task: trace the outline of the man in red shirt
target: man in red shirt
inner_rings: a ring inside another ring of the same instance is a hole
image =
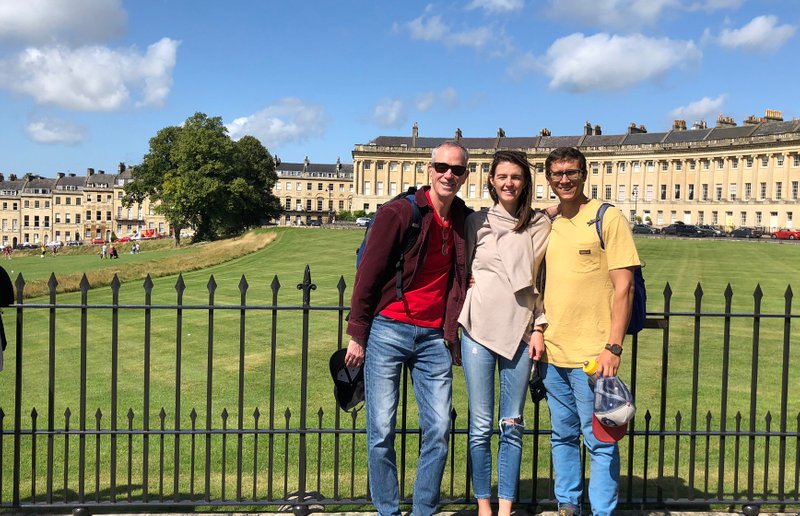
[[[422,218],[420,234],[412,248],[404,255],[402,298],[397,298],[395,265],[402,250],[403,238],[412,220],[412,205],[404,200],[387,204],[377,212],[355,281],[347,333],[351,336],[345,361],[348,367],[364,366],[369,476],[373,504],[380,515],[400,515],[398,481],[394,446],[395,426],[401,374],[404,365],[409,368],[418,405],[422,441],[413,496],[413,515],[434,514],[438,508],[441,482],[447,457],[452,393],[452,363],[460,364],[457,320],[466,293],[466,261],[464,235],[465,218],[471,211],[456,194],[467,178],[468,151],[456,142],[444,142],[433,150],[431,163],[428,167],[430,185],[417,191],[415,199]]]

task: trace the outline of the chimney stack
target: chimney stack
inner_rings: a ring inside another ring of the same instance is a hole
[[[125,172],[126,168],[125,164],[124,162],[120,162],[118,165],[118,173],[121,174]]]
[[[602,135],[601,125],[597,124],[594,126],[594,134],[597,135]]]
[[[93,176],[95,171],[93,168],[87,168],[87,176]]]
[[[685,120],[681,119],[675,119],[673,125],[673,130],[676,131],[685,131],[686,129],[686,124]]]
[[[462,139],[462,132],[460,128],[457,128],[456,130],[454,139],[458,142],[459,141]]]
[[[540,131],[540,136],[547,137],[551,136],[551,131],[547,128],[542,128]]]
[[[584,128],[584,135],[589,136],[589,135],[593,135],[593,128],[590,122],[586,121]]]
[[[770,122],[783,122],[782,112],[778,110],[770,109],[766,109],[764,119],[765,122],[769,121]]]
[[[716,127],[734,127],[737,125],[733,117],[725,116],[721,114],[718,117],[716,124]]]
[[[502,128],[498,128],[497,133],[497,137],[499,138],[506,137],[505,132]]]
[[[0,182],[4,181],[4,177],[3,173],[0,173]]]
[[[58,172],[57,175],[58,178],[60,179],[65,177],[65,173],[63,172]]]
[[[13,173],[12,173],[10,174],[9,175],[9,181],[16,181],[17,179],[17,175]]]
[[[412,147],[417,147],[418,133],[418,125],[415,121],[412,127]]]

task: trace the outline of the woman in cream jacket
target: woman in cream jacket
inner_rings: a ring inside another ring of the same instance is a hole
[[[489,192],[495,204],[487,211],[476,212],[467,217],[466,240],[472,281],[459,320],[462,327],[462,360],[469,398],[469,447],[472,466],[472,478],[479,516],[492,516],[490,503],[492,474],[491,436],[495,427],[495,373],[499,374],[499,423],[498,482],[499,516],[509,516],[515,498],[519,474],[524,423],[523,412],[532,360],[538,360],[544,351],[543,332],[546,326],[542,300],[537,284],[551,226],[545,213],[531,209],[532,183],[530,166],[524,153],[516,151],[497,151],[491,166],[488,181]]]

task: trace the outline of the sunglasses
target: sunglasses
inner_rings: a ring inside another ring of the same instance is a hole
[[[450,169],[454,175],[460,177],[466,172],[467,168],[466,166],[458,165],[452,165],[447,163],[439,162],[433,162],[432,165],[436,172],[442,174],[446,173]]]

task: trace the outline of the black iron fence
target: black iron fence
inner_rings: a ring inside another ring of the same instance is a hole
[[[16,279],[16,304],[4,313],[10,342],[0,382],[0,508],[35,511],[81,507],[90,510],[149,510],[168,507],[306,511],[369,506],[363,409],[348,414],[336,410],[327,362],[331,352],[345,345],[346,287],[342,278],[335,293],[316,293],[323,303],[312,304],[313,284],[308,266],[296,290],[282,288],[277,276],[267,288],[251,288],[243,276],[235,289],[218,287],[213,275],[205,288],[145,279],[143,288],[113,281],[110,289],[91,290],[85,277],[77,293],[57,295],[57,279],[51,276],[49,302],[24,303],[24,278]],[[620,505],[627,508],[800,507],[800,351],[790,344],[798,338],[791,288],[765,308],[761,289],[735,300],[731,288],[709,302],[700,288],[672,308],[675,297],[667,284],[661,301],[651,287],[647,328],[627,344],[623,372],[636,398],[638,412],[621,444],[622,466]],[[547,407],[527,404],[525,442],[519,504],[554,506]],[[472,504],[468,464],[466,391],[459,371],[455,376],[449,461],[442,487],[444,505]],[[402,499],[410,501],[420,439],[413,393],[404,374],[398,422],[397,450]]]

